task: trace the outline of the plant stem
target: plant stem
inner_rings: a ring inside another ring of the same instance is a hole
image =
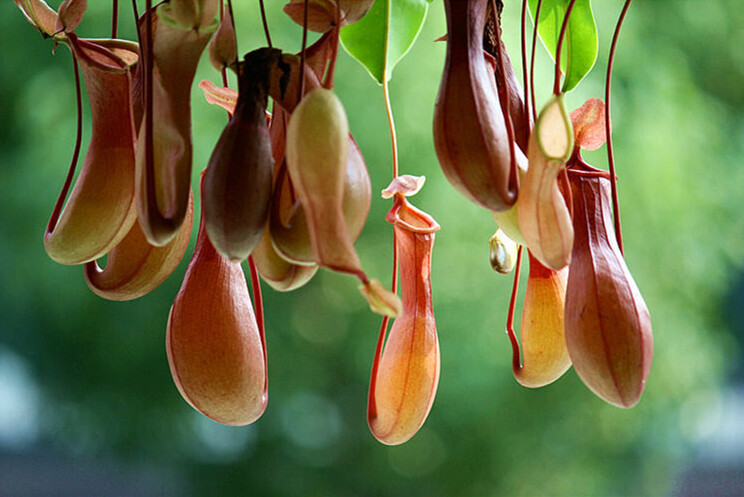
[[[260,9],[261,13],[263,27],[267,43],[269,48],[273,47],[272,43],[269,29],[266,15],[265,10],[264,0],[259,0]],[[307,12],[307,0],[305,3],[305,9]],[[305,20],[305,26],[307,23]],[[231,13],[232,16],[232,10]]]
[[[113,0],[112,13],[112,21],[111,38],[117,38],[118,26],[118,0]]]
[[[566,10],[561,29],[556,49],[555,72],[553,92],[556,96],[560,94],[560,84],[561,72],[560,65],[562,49],[570,18],[573,8],[577,0],[570,0]]]
[[[258,326],[259,334],[263,350],[264,362],[267,366],[267,350],[265,332],[265,323],[263,301],[259,275],[256,265],[252,256],[248,256],[248,260],[251,283],[251,288],[253,295],[256,321]],[[268,375],[265,376],[264,392],[266,395],[268,388]]]
[[[524,101],[524,110],[525,120],[527,121],[526,132],[527,133],[526,140],[528,142],[531,131],[530,112],[530,102],[529,98],[530,92],[528,81],[527,50],[526,45],[526,36],[527,0],[522,0],[521,23],[521,60],[523,72],[523,79],[524,93],[523,97]]]
[[[505,67],[503,59],[500,21],[494,0],[490,0],[494,25],[494,32],[496,40],[496,59],[499,69],[498,73],[499,77],[498,85],[502,107],[502,112],[506,126],[510,152],[510,176],[509,180],[510,184],[517,188],[519,183],[515,147],[515,135],[513,123],[511,117],[510,105]]]
[[[619,200],[617,188],[617,182],[611,133],[611,117],[610,108],[611,86],[611,77],[615,54],[620,31],[632,0],[626,0],[622,10],[613,36],[608,63],[606,78],[605,97],[605,126],[609,167],[614,219],[614,227],[617,240],[620,251],[624,255],[620,221]]]
[[[514,271],[514,279],[507,316],[506,331],[511,343],[513,351],[513,368],[515,372],[521,368],[520,349],[519,343],[514,330],[514,317],[516,306],[516,302],[518,294],[519,281],[523,251],[523,246],[520,245],[518,250],[517,259]]]
[[[46,232],[49,234],[55,229],[65,201],[73,180],[81,148],[82,134],[82,102],[81,87],[79,73],[79,69],[74,52],[72,58],[75,82],[77,109],[77,119],[76,138],[74,150],[71,162],[65,182],[51,215],[48,223]]]
[[[308,12],[309,2],[308,0],[304,0],[303,25],[301,49],[300,60],[300,75],[299,90],[298,101],[302,99],[304,91],[305,67],[305,63],[307,43],[308,21]]]
[[[529,84],[530,88],[531,99],[532,117],[534,123],[537,119],[536,107],[535,86],[534,81],[535,65],[536,47],[540,14],[542,4],[542,0],[538,0],[535,16],[531,50],[530,73],[530,80]]]

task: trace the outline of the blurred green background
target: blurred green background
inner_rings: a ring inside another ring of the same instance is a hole
[[[442,2],[435,0],[418,42],[393,73],[391,94],[397,121],[402,173],[427,175],[427,186],[413,201],[442,225],[435,246],[432,284],[443,361],[438,396],[425,426],[409,443],[393,448],[378,444],[366,427],[366,395],[379,321],[357,293],[354,279],[322,270],[308,286],[286,295],[265,287],[270,385],[268,410],[256,424],[241,428],[223,427],[198,414],[183,401],[172,383],[164,347],[166,319],[191,252],[168,280],[150,295],[129,303],[107,302],[87,290],[81,268],[56,265],[45,254],[41,237],[67,171],[75,134],[74,90],[69,51],[41,39],[9,0],[0,4],[0,36],[4,49],[0,71],[0,476],[0,496],[104,495],[123,496],[641,496],[744,495],[744,185],[744,4],[738,0],[635,1],[621,37],[613,83],[613,122],[627,262],[650,308],[655,334],[655,357],[645,394],[636,408],[622,411],[596,398],[571,371],[553,385],[534,391],[519,387],[510,371],[511,349],[503,330],[512,278],[498,275],[489,268],[487,242],[495,227],[490,215],[455,193],[439,170],[432,142],[432,113],[444,61],[445,44],[432,41],[446,32]],[[391,153],[381,89],[349,55],[340,53],[336,87],[372,176],[373,193],[390,181]],[[384,216],[390,203],[374,197],[369,220],[356,246],[368,272],[389,283],[392,235]],[[602,97],[606,55],[621,1],[593,1],[600,34],[600,55],[596,69],[566,100],[571,110],[590,97]],[[194,87],[195,181],[225,123],[225,112],[208,105]],[[256,2],[234,2],[241,53],[264,45]],[[282,1],[266,3],[275,46],[292,53],[300,49],[301,30],[282,14]],[[78,34],[91,37],[108,36],[110,2],[92,2]],[[504,35],[519,75],[519,1],[506,0]],[[547,97],[552,86],[550,60],[539,48],[538,101]],[[121,36],[134,39],[128,2],[122,2]],[[197,78],[218,81],[218,74],[203,59]],[[586,156],[599,167],[606,167],[604,149]]]

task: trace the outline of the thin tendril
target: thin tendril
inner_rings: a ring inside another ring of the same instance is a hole
[[[521,23],[521,60],[523,72],[523,77],[524,93],[523,97],[524,101],[524,114],[527,121],[526,132],[527,141],[531,132],[531,123],[529,118],[530,114],[529,92],[528,79],[527,53],[526,42],[526,36],[527,0],[522,0]]]
[[[496,38],[497,45],[496,49],[497,61],[499,68],[499,77],[498,86],[500,95],[503,96],[502,101],[502,111],[506,126],[510,152],[510,174],[509,183],[516,189],[519,183],[517,169],[517,165],[515,147],[515,135],[513,123],[511,117],[509,97],[507,93],[507,88],[506,75],[502,52],[502,47],[500,23],[494,0],[490,0],[494,25],[494,31]]]
[[[333,89],[333,81],[338,53],[340,34],[340,2],[337,5],[337,20],[336,25],[334,28],[332,44],[333,43],[331,56],[330,57],[330,61],[323,86],[328,89]]]
[[[264,364],[267,364],[267,349],[265,335],[265,323],[263,301],[259,275],[253,256],[248,257],[251,286],[254,301],[255,315],[258,328],[263,351]],[[221,71],[223,86],[227,88],[229,84],[225,67]],[[227,0],[229,14],[234,27],[234,20],[231,0]],[[267,395],[268,389],[268,376],[266,374],[264,386],[264,395]],[[220,6],[220,19],[224,19],[224,5],[221,1]],[[232,119],[232,113],[228,112],[228,118]]]
[[[227,72],[226,68],[224,66],[220,72],[221,74],[222,84],[225,88],[229,87]],[[220,1],[220,21],[222,22],[225,14],[224,3]],[[233,26],[233,33],[234,31],[234,21],[232,15],[232,7],[231,2],[232,1],[228,0],[228,9]],[[232,119],[232,113],[227,110],[228,119]]]
[[[220,23],[222,23],[224,19],[225,11],[224,6],[224,2],[220,0],[219,9],[219,13]],[[221,72],[223,87],[227,87],[227,74],[225,68],[223,67],[221,71]]]
[[[556,51],[555,72],[553,92],[556,96],[560,94],[560,85],[561,71],[560,67],[561,53],[571,14],[576,1],[577,0],[571,0],[568,5],[566,11],[563,21],[557,45]]]
[[[159,208],[155,202],[154,153],[154,140],[153,133],[154,129],[153,116],[153,78],[154,66],[152,12],[152,0],[146,0],[146,52],[147,56],[145,62],[145,146],[146,184],[147,191],[152,194],[148,196],[148,204],[154,204],[154,208],[160,216]]]
[[[619,202],[616,180],[615,167],[613,148],[611,134],[611,118],[610,107],[611,85],[611,77],[616,48],[619,36],[620,30],[630,6],[632,0],[626,0],[622,10],[613,36],[608,63],[606,79],[605,98],[605,128],[607,141],[607,145],[610,179],[614,218],[614,227],[617,240],[620,251],[624,254],[620,221]]]
[[[523,247],[521,244],[518,250],[517,259],[514,271],[514,279],[507,317],[506,327],[506,331],[511,343],[513,351],[513,367],[514,371],[521,369],[520,348],[514,329],[514,317],[516,306],[516,302],[518,294],[519,281],[523,251]]]
[[[609,172],[604,170],[594,168],[589,170],[583,169],[570,168],[566,170],[568,174],[578,177],[593,178],[602,178],[609,179]]]
[[[535,64],[536,49],[538,29],[542,0],[538,0],[534,22],[534,28],[533,32],[531,53],[530,70],[530,84],[531,104],[533,121],[536,122],[537,118],[536,107],[535,86],[534,82]]]
[[[154,82],[153,15],[152,0],[146,0],[145,25],[144,45],[140,34],[140,51],[145,54],[144,89],[145,94],[144,123],[145,154],[144,158],[145,168],[145,189],[148,217],[153,218],[154,222],[170,230],[175,226],[175,219],[171,217],[165,217],[160,210],[157,200],[157,194],[155,182],[154,135],[153,109],[154,105]],[[136,8],[136,1],[132,1]]]
[[[383,93],[390,133],[392,150],[393,179],[399,175],[398,160],[398,152],[396,131],[389,94],[389,89],[386,77],[383,81]]]
[[[264,31],[267,43],[269,48],[273,48],[269,29],[265,9],[264,0],[259,0],[261,14],[263,26]],[[305,9],[307,12],[307,1],[305,4]],[[232,16],[232,10],[231,13]]]
[[[368,396],[368,421],[377,417],[375,394],[377,374],[379,369],[379,364],[384,346],[387,329],[389,322],[389,316],[385,315],[382,320],[375,351],[371,374],[371,378]],[[393,231],[393,270],[391,286],[391,291],[397,294],[398,270],[398,261],[397,238],[395,231]]]
[[[377,417],[375,395],[376,381],[379,364],[385,340],[389,320],[389,316],[384,316],[382,320],[375,352],[368,395],[368,421]],[[392,152],[392,167],[393,179],[399,176],[398,150],[396,130],[389,93],[389,87],[386,75],[383,79],[383,94],[390,132]],[[393,230],[393,257],[392,266],[391,293],[397,293],[398,279],[398,265],[399,267],[397,244],[397,236],[395,230]]]
[[[237,42],[237,36],[235,26],[235,18],[233,13],[232,0],[227,0],[228,10],[228,12],[230,16],[231,24],[233,29],[233,33],[235,33],[236,37],[236,44]]]
[[[75,147],[66,179],[47,226],[47,235],[53,232],[56,226],[73,179],[81,148],[82,136],[82,102],[81,87],[79,75],[79,69],[75,55],[73,54],[72,58],[76,92],[77,110],[77,123]]]
[[[564,200],[566,203],[569,210],[570,219],[574,219],[573,199],[573,195],[568,175],[567,168],[563,167],[561,171],[561,180],[563,184],[564,196]]]
[[[392,169],[393,179],[399,176],[399,164],[396,128],[393,115],[389,92],[389,87],[387,78],[383,78],[383,93],[388,121],[390,131],[392,154]],[[393,265],[391,289],[393,293],[397,293],[398,263],[398,259],[396,237],[395,231],[393,231]]]
[[[225,68],[224,67],[221,71],[221,78],[223,87],[227,88],[228,86],[228,81],[227,72]],[[232,115],[228,110],[228,116],[232,117]]]
[[[381,326],[377,341],[371,375],[371,379],[368,394],[368,400],[367,411],[368,421],[374,420],[377,416],[376,401],[375,395],[377,374],[379,369],[379,363],[383,348],[386,333],[389,320],[389,316],[384,316],[382,320]]]
[[[118,0],[113,0],[112,17],[112,23],[111,38],[117,38],[118,26]]]
[[[308,0],[304,0],[303,27],[300,60],[300,74],[299,91],[298,100],[302,99],[304,91],[305,67],[306,50],[307,46],[308,18],[308,10],[309,4]]]
[[[249,256],[248,261],[250,274],[251,290],[253,295],[255,312],[259,333],[263,351],[264,364],[267,364],[267,351],[265,335],[265,323],[263,301],[259,275],[253,256]],[[223,86],[227,88],[229,86],[226,69],[224,67],[221,71]],[[234,28],[233,14],[231,0],[228,0],[228,11]],[[220,20],[224,20],[224,4],[220,1]],[[266,374],[264,386],[264,395],[267,395],[268,389],[268,376]],[[232,113],[228,112],[228,118],[232,119]]]
[[[134,18],[135,26],[137,33],[137,38],[140,48],[140,54],[141,56],[142,38],[139,27],[139,16],[138,11],[137,4],[136,0],[132,0],[131,5],[132,3],[132,9]]]
[[[267,351],[265,333],[265,323],[263,301],[259,275],[253,256],[249,256],[248,259],[251,283],[251,289],[253,293],[255,311],[256,315],[256,320],[258,327],[260,338],[263,350],[264,364],[267,364]],[[268,385],[268,375],[266,375],[264,387],[264,395],[267,395]]]

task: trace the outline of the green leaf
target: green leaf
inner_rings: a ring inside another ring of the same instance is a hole
[[[598,41],[597,30],[591,6],[591,0],[577,0],[572,11],[564,41],[564,46],[561,57],[561,68],[566,76],[562,91],[567,92],[575,88],[593,67],[597,57]],[[555,61],[558,40],[569,0],[542,0],[538,29],[542,42]],[[529,0],[529,6],[534,20],[538,0]]]
[[[345,50],[368,70],[371,76],[381,84],[391,78],[393,68],[411,48],[422,28],[428,9],[428,0],[376,0],[368,13],[358,22],[341,29],[341,40]]]

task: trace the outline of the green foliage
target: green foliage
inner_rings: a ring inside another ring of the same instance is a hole
[[[565,36],[561,58],[561,68],[566,76],[562,91],[567,92],[575,88],[594,66],[597,57],[598,41],[598,35],[590,0],[577,0],[572,10]],[[548,51],[555,60],[558,41],[568,5],[571,0],[542,0],[538,25],[539,37]],[[537,5],[539,0],[528,0],[533,19],[535,18]]]
[[[376,0],[371,9],[360,22],[344,27],[341,31],[341,41],[347,52],[365,67],[373,78],[381,84],[386,80],[390,80],[392,72],[396,65],[410,49],[421,31],[425,20],[428,8],[428,0]]]

